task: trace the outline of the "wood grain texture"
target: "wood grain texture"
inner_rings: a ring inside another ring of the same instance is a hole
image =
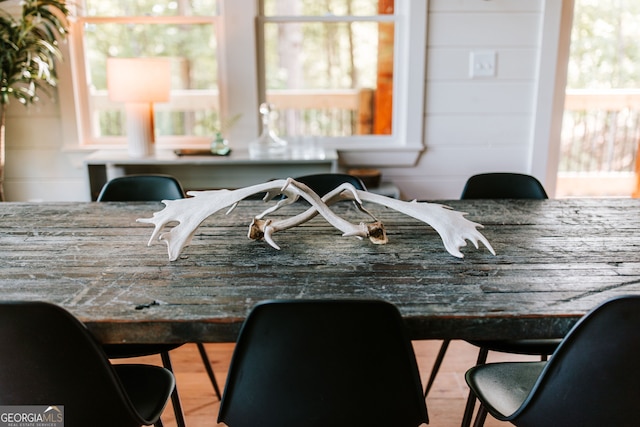
[[[421,222],[376,205],[368,206],[386,225],[390,241],[386,246],[344,237],[321,218],[274,236],[280,251],[245,237],[252,217],[265,207],[261,201],[244,201],[228,216],[221,212],[207,219],[197,231],[193,241],[176,262],[169,262],[164,244],[145,246],[153,228],[135,221],[162,209],[160,203],[0,203],[0,299],[5,300],[47,300],[71,310],[102,342],[232,342],[249,310],[260,300],[290,298],[381,298],[398,305],[414,339],[465,339],[562,337],[579,317],[603,300],[621,294],[640,293],[640,199],[597,199],[589,200],[506,201],[445,201],[449,206],[469,214],[467,218],[486,226],[482,231],[498,253],[495,257],[484,248],[465,247],[463,260],[449,256],[436,232]],[[336,208],[354,222],[366,219],[348,203]],[[297,205],[287,209],[291,214],[305,208]]]

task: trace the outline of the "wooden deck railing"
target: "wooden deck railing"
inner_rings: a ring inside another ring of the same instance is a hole
[[[345,136],[371,134],[373,129],[373,101],[374,91],[370,89],[347,89],[343,90],[317,90],[309,91],[273,90],[267,91],[267,101],[274,104],[279,113],[276,126],[281,134],[300,136],[304,135]]]
[[[640,140],[640,90],[615,89],[611,90],[568,90],[566,94],[561,153],[560,172],[634,172],[638,158],[638,147]]]
[[[275,125],[277,132],[281,135],[301,136],[306,135],[336,136],[346,136],[368,134],[372,133],[373,125],[373,105],[374,91],[370,89],[346,89],[342,90],[271,90],[267,92],[267,101],[274,104],[277,115]],[[204,122],[208,121],[210,127],[216,119],[219,107],[218,92],[211,90],[174,90],[171,95],[171,102],[163,104],[156,104],[155,109],[159,115],[172,114],[157,123],[161,128],[161,134],[192,134],[196,126],[207,126]],[[122,108],[121,104],[111,102],[106,91],[102,90],[94,93],[91,98],[94,126],[105,135],[118,135],[122,130],[122,124],[116,112]]]

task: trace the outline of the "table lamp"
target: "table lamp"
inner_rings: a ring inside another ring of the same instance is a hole
[[[126,120],[126,127],[129,156],[139,158],[153,155],[155,151],[154,119],[153,102],[168,102],[170,94],[170,63],[167,59],[155,58],[107,58],[107,83],[110,101],[125,102]]]

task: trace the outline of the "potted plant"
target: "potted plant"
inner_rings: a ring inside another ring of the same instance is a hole
[[[4,201],[5,140],[6,110],[11,98],[15,99],[26,106],[38,101],[38,95],[40,91],[47,93],[47,87],[55,87],[57,80],[56,61],[63,59],[58,43],[58,39],[63,39],[67,36],[69,11],[64,0],[21,0],[22,14],[16,18],[5,9],[0,9],[0,173],[0,201]]]

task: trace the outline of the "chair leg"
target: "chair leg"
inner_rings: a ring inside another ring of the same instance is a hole
[[[451,341],[447,339],[443,341],[435,361],[431,371],[429,379],[427,384],[425,388],[424,396],[426,400],[426,398],[431,388],[442,363],[450,342]]]
[[[487,411],[485,407],[480,403],[477,413],[475,421],[473,427],[483,427],[487,416]]]
[[[476,398],[474,393],[470,390],[468,397],[465,407],[465,409],[461,425],[461,427],[470,427],[475,407]]]
[[[172,392],[171,396],[171,400],[176,420],[177,427],[186,427],[184,416],[177,388],[177,385]],[[163,365],[165,368],[173,373],[172,365],[169,354],[168,352],[162,352],[161,357]]]
[[[470,427],[473,416],[473,413],[475,408],[476,398],[475,394],[470,389],[469,393],[461,426],[464,427]],[[475,365],[481,365],[485,364],[488,354],[488,350],[481,347],[479,351],[477,360]]]
[[[202,343],[196,343],[202,360],[206,371],[209,377],[215,392],[215,393],[219,400],[221,400],[221,393],[216,379],[208,357],[205,347]]]

